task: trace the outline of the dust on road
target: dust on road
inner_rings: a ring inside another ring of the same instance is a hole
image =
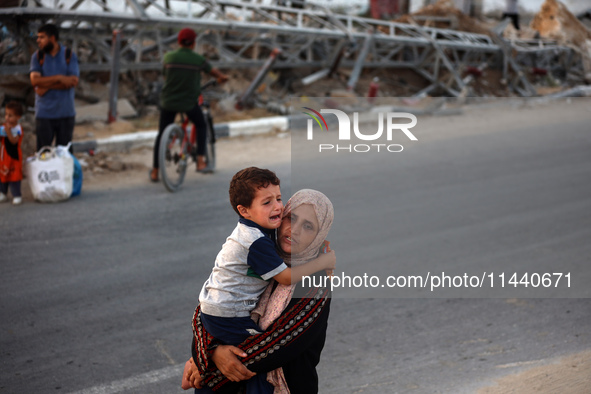
[[[591,350],[556,359],[534,361],[528,364],[543,364],[528,368],[518,373],[514,373],[503,377],[497,380],[494,385],[483,388],[478,391],[478,394],[503,394],[512,393],[527,394],[531,393],[542,394],[546,393],[577,394],[589,393],[591,389]],[[497,368],[513,367],[513,365],[499,366]]]

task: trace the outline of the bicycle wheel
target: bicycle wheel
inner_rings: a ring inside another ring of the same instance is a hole
[[[206,143],[205,156],[207,164],[207,171],[214,171],[216,166],[215,147],[216,138],[215,137],[215,132],[213,126],[213,122],[211,116],[208,111],[205,115],[207,128],[206,131]]]
[[[160,143],[159,150],[159,167],[162,180],[168,191],[173,192],[177,191],[183,182],[186,171],[188,158],[187,149],[184,140],[185,132],[178,124],[170,124],[163,132]]]

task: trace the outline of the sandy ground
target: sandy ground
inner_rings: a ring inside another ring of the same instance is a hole
[[[256,163],[260,166],[270,166],[274,163],[281,161],[287,161],[291,159],[290,141],[288,133],[282,133],[257,136],[219,139],[216,144],[216,154],[217,170],[222,171],[226,169],[246,167],[253,164],[253,157],[256,157]],[[147,173],[152,166],[152,148],[138,148],[128,153],[120,154],[112,154],[111,157],[126,163],[126,170],[115,172],[111,171],[95,172],[88,171],[84,173],[84,190],[108,188],[133,187],[142,184],[150,183]],[[204,175],[196,173],[192,164],[187,171],[187,180],[210,175]]]
[[[87,168],[83,171],[83,192],[101,189],[111,189],[135,187],[139,185],[151,183],[148,178],[148,172],[152,165],[153,151],[148,147],[143,147],[124,153],[104,153],[97,152],[94,158],[85,153],[76,155],[83,166],[85,162],[94,162],[95,169],[91,170]],[[218,171],[249,166],[255,162],[259,166],[267,166],[271,167],[273,163],[291,160],[290,139],[288,133],[279,133],[266,135],[218,139],[216,145],[217,167]],[[22,183],[23,203],[33,203],[34,199],[31,192],[26,177]],[[186,182],[201,177],[213,175],[196,173],[192,162],[186,174]],[[114,170],[107,168],[96,168],[99,161],[114,162],[123,169]]]
[[[515,393],[524,394],[535,393],[539,394],[543,393],[582,394],[591,392],[591,351],[584,352],[553,360],[543,360],[526,362],[535,366],[526,369],[522,372],[508,375],[496,381],[494,385],[480,389],[477,394],[502,394]],[[516,365],[505,365],[498,368],[506,368],[513,367]]]

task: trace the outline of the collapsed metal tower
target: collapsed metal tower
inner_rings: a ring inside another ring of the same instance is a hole
[[[311,5],[300,9],[301,2],[276,0],[271,4],[218,0],[123,0],[24,0],[18,6],[0,9],[0,26],[13,40],[0,51],[0,75],[27,73],[30,56],[36,48],[35,35],[38,26],[49,21],[60,25],[61,39],[79,55],[81,71],[111,71],[113,31],[121,31],[123,39],[119,50],[120,70],[160,70],[162,56],[176,41],[176,32],[183,27],[191,27],[198,31],[198,51],[206,54],[214,65],[220,68],[260,67],[274,50],[280,49],[281,55],[274,64],[273,68],[294,68],[303,67],[320,69],[311,78],[320,78],[339,68],[352,69],[348,87],[353,88],[363,68],[410,68],[429,81],[429,86],[416,94],[421,95],[437,90],[446,95],[457,96],[469,94],[470,77],[464,77],[466,69],[500,68],[510,89],[524,97],[537,94],[524,75],[524,68],[536,67],[551,72],[570,73],[571,78],[581,78],[580,60],[572,50],[547,41],[505,41],[493,32],[491,36],[377,20],[333,13],[322,7]]]

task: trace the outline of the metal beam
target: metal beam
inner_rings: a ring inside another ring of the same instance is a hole
[[[531,92],[521,68],[533,65],[559,70],[568,70],[570,78],[579,78],[580,59],[572,50],[548,41],[496,41],[486,35],[417,26],[332,13],[323,7],[313,6],[303,9],[247,2],[203,0],[187,3],[187,12],[172,9],[168,0],[145,0],[141,5],[139,0],[105,0],[79,0],[73,3],[62,0],[39,0],[22,7],[0,9],[0,21],[17,39],[15,48],[4,56],[0,65],[0,74],[28,72],[28,66],[17,62],[17,58],[28,58],[27,45],[34,46],[34,37],[21,35],[16,26],[30,26],[27,31],[33,31],[41,22],[52,21],[60,25],[63,40],[76,50],[83,50],[91,55],[81,60],[80,70],[108,70],[110,36],[113,29],[121,30],[125,37],[121,44],[122,72],[129,70],[160,69],[160,61],[164,52],[174,48],[176,33],[180,26],[190,26],[199,32],[198,44],[206,44],[216,49],[207,55],[216,67],[228,68],[261,67],[272,48],[279,48],[284,56],[273,64],[273,68],[316,67],[324,69],[338,57],[332,50],[338,45],[346,45],[349,49],[338,58],[338,66],[353,68],[353,75],[359,71],[361,66],[389,68],[411,67],[428,79],[435,89],[442,88],[449,94],[458,94],[464,87],[460,72],[466,66],[476,67],[487,61],[489,68],[496,67],[506,59],[508,78],[516,77],[516,92]],[[373,33],[371,42],[365,41],[368,33]],[[447,81],[440,81],[445,75],[452,75]],[[440,66],[444,67],[449,73],[441,73]]]

